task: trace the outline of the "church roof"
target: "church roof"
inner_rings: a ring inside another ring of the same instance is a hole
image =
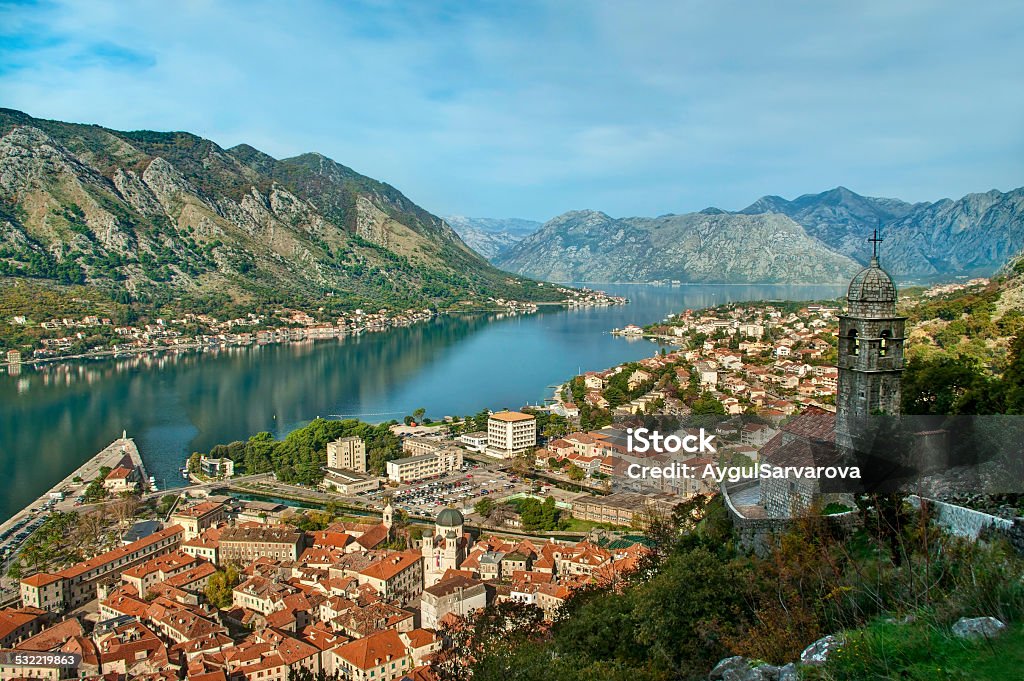
[[[441,527],[456,527],[464,525],[465,520],[462,514],[458,510],[450,508],[446,508],[439,513],[434,524]]]
[[[848,294],[848,300],[851,306],[860,303],[890,303],[895,304],[897,297],[896,287],[888,273],[881,268],[877,258],[873,256],[869,266],[856,274],[849,285]]]

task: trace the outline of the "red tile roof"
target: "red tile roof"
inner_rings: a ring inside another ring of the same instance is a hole
[[[406,656],[406,647],[398,633],[393,630],[385,630],[335,648],[335,653],[359,669],[368,670],[381,665],[386,661],[398,659]]]

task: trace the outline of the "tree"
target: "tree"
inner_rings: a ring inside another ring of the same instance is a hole
[[[561,437],[569,432],[569,423],[567,418],[559,414],[551,414],[546,423],[542,431],[543,435],[550,438]]]
[[[549,531],[558,529],[559,524],[560,512],[556,507],[554,497],[547,497],[543,503],[533,498],[527,498],[518,502],[520,517],[523,529],[530,531],[534,530]]]
[[[532,470],[533,456],[532,454],[520,454],[513,459],[511,466],[511,470],[518,475],[522,476],[527,474]]]
[[[237,567],[233,564],[229,563],[223,570],[219,570],[211,576],[204,592],[209,602],[217,608],[231,608],[233,589],[238,582],[239,574]]]
[[[988,382],[975,362],[964,358],[941,357],[931,360],[914,358],[907,364],[901,383],[901,408],[903,413],[918,415],[948,415],[974,412],[979,402],[984,402],[989,388]]]
[[[726,412],[723,404],[710,393],[705,392],[701,397],[694,401],[691,405],[692,414],[697,415],[725,415]]]
[[[163,516],[167,514],[177,501],[178,497],[172,494],[161,496],[157,510],[158,515]]]
[[[486,657],[486,664],[493,664],[499,669],[508,669],[507,662],[520,646],[534,636],[545,615],[537,606],[514,600],[506,600],[490,604],[457,624],[443,624],[440,633],[449,644],[439,652],[432,666],[432,671],[443,681],[468,681],[474,678],[489,678],[486,671],[475,676],[469,661]]]
[[[616,407],[624,404],[627,400],[626,394],[619,388],[613,385],[606,389],[603,394],[611,407]]]
[[[1010,346],[1010,360],[1002,378],[997,387],[997,392],[1002,394],[1003,405],[1001,410],[1003,413],[1017,415],[1024,414],[1024,334],[1013,339]]]
[[[648,649],[651,662],[663,668],[708,668],[727,653],[718,637],[708,635],[718,621],[737,621],[744,613],[743,585],[752,577],[704,547],[671,556],[656,576],[642,586],[635,595],[634,621],[636,625],[635,641]]]
[[[474,504],[474,511],[478,514],[485,518],[488,518],[494,510],[496,506],[496,502],[489,497],[485,497]]]
[[[567,474],[570,479],[577,482],[583,480],[585,476],[585,471],[581,468],[575,464],[570,464],[567,471]]]
[[[117,521],[122,536],[127,527],[129,521],[133,518],[141,503],[138,497],[133,495],[128,495],[122,497],[109,505],[108,509]]]
[[[486,431],[488,427],[488,422],[490,417],[490,413],[487,409],[483,409],[471,418],[476,431]]]
[[[104,513],[103,509],[94,512],[81,514],[75,527],[74,536],[76,541],[81,545],[90,546],[94,546],[98,544],[100,540],[105,522]]]

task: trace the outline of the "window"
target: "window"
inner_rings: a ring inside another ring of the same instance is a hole
[[[857,333],[857,329],[851,329],[849,335],[850,342],[849,343],[850,354],[855,355],[859,355],[859,350],[860,342]]]
[[[891,332],[888,330],[883,330],[880,334],[880,349],[879,354],[882,358],[887,355],[889,346],[889,341],[891,338]]]

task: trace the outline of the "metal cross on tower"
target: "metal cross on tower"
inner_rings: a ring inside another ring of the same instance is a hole
[[[872,237],[867,240],[872,243],[873,247],[873,257],[877,259],[878,251],[878,244],[884,240],[878,237],[878,230],[874,229]]]

